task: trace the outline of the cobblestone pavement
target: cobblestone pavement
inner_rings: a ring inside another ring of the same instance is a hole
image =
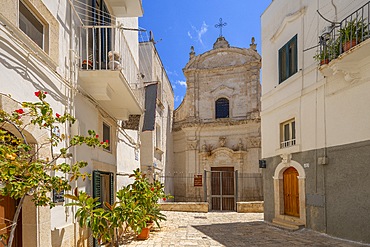
[[[154,228],[148,240],[138,240],[132,239],[120,246],[143,247],[161,247],[184,246],[224,246],[228,247],[247,246],[266,246],[270,247],[285,246],[334,246],[338,247],[357,246],[370,246],[357,243],[330,237],[330,236],[305,229],[293,232],[280,229],[263,222],[263,214],[255,213],[240,213],[232,212],[222,213],[218,212],[200,213],[170,212],[171,211],[164,212],[167,216],[167,221],[161,223],[161,230]]]

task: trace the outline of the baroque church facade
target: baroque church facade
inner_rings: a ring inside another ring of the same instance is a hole
[[[258,164],[261,152],[260,115],[260,99],[261,91],[259,79],[261,64],[261,58],[256,49],[253,38],[250,48],[243,48],[231,47],[225,37],[220,36],[213,45],[213,49],[197,56],[191,46],[190,58],[183,71],[186,78],[187,88],[186,94],[182,103],[174,112],[173,135],[174,162],[173,168],[175,201],[198,201],[209,202],[209,210],[236,210],[236,202],[263,200],[261,169]]]

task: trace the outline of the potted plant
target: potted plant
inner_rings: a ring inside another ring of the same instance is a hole
[[[172,197],[165,194],[164,189],[164,185],[158,181],[154,181],[154,183],[149,183],[149,182],[145,175],[141,173],[139,169],[138,169],[130,176],[135,178],[134,183],[130,185],[131,198],[138,206],[143,214],[140,222],[137,222],[137,228],[132,230],[138,233],[137,239],[147,239],[150,229],[154,223],[160,228],[159,221],[166,220],[166,216],[160,212],[158,203],[160,199],[166,200]]]
[[[344,52],[355,46],[361,42],[367,37],[368,33],[368,24],[364,21],[367,19],[358,20],[360,19],[354,19],[354,20],[346,22],[344,26],[340,28],[339,33],[339,38],[342,45],[343,52]]]
[[[316,54],[313,58],[320,63],[320,66],[326,64],[330,63],[329,62],[329,54],[327,50],[326,49],[322,51],[321,52]]]
[[[331,60],[335,59],[340,55],[339,46],[340,45],[338,39],[330,39],[326,40],[322,47],[321,51],[314,56],[313,58],[320,63],[320,66],[326,64],[328,64]]]

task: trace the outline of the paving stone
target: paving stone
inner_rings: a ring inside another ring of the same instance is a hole
[[[198,246],[217,247],[223,246],[230,247],[240,247],[244,246],[253,247],[265,246],[269,247],[292,246],[315,246],[319,247],[324,246],[354,247],[361,246],[370,246],[349,241],[333,238],[325,234],[320,233],[305,229],[293,232],[286,231],[267,224],[263,220],[263,214],[259,213],[243,213],[229,212],[225,213],[215,212],[204,213],[172,212],[168,211],[163,213],[167,216],[167,221],[161,222],[161,229],[156,229],[151,234],[149,239],[142,241],[134,240],[122,246],[137,247],[145,246],[158,247]]]

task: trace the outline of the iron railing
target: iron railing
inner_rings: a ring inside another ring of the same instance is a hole
[[[124,30],[118,26],[81,26],[80,39],[80,69],[89,70],[121,70],[128,83],[136,83],[139,71],[138,66],[131,51],[130,47],[125,37]]]
[[[353,47],[359,44],[370,37],[369,33],[370,33],[369,17],[370,9],[370,1],[361,7],[345,18],[338,24],[333,26],[329,32],[325,32],[319,37],[320,41],[320,50],[318,56],[318,60],[323,64],[335,59],[340,55]]]
[[[216,173],[218,172],[205,171],[201,177],[201,184],[196,184],[195,177],[199,176],[199,174],[186,173],[188,174],[180,173],[176,173],[160,177],[159,179],[165,186],[165,191],[173,196],[173,201],[178,202],[190,201],[193,202],[203,202],[207,201],[211,204],[218,200],[217,198],[227,198],[224,203],[228,204],[227,200],[233,199],[233,203],[245,201],[259,201],[263,200],[263,187],[262,174],[258,173],[243,173],[225,172],[221,175],[212,176],[212,173]],[[212,204],[210,208],[214,208]]]

